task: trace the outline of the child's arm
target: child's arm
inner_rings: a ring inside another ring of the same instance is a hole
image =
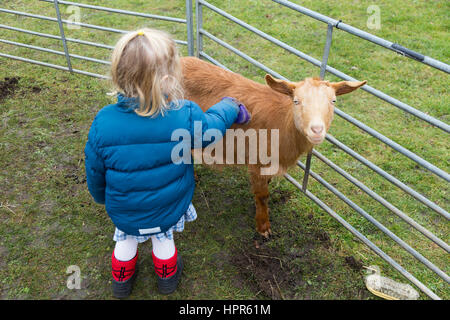
[[[221,99],[221,101],[214,105],[204,112],[202,110],[194,101],[190,101],[192,110],[192,130],[191,135],[193,138],[193,143],[197,139],[202,137],[197,137],[198,133],[202,135],[207,129],[215,129],[220,131],[223,137],[227,129],[231,127],[233,123],[246,123],[250,120],[250,116],[246,108],[236,100],[232,98],[226,97]],[[201,124],[201,132],[195,132],[195,123],[198,122]],[[202,147],[205,147],[211,143],[216,142],[214,139],[211,141],[202,141]],[[198,147],[197,145],[192,147]]]
[[[105,179],[105,169],[103,159],[99,154],[95,146],[96,136],[95,124],[95,120],[89,132],[88,139],[85,149],[85,164],[88,188],[90,193],[96,202],[101,204],[105,204],[105,188],[106,184]]]

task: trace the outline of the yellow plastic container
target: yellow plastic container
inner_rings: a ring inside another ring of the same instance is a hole
[[[375,295],[387,300],[417,300],[419,297],[419,293],[410,285],[397,282],[389,278],[382,276],[381,275],[379,267],[376,266],[364,267],[369,270],[370,274],[365,277],[365,284],[368,290]]]

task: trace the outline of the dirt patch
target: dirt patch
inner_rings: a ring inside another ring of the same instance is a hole
[[[16,77],[12,77],[12,78],[5,77],[3,81],[0,81],[0,101],[14,94],[14,92],[19,88],[18,83],[20,78]]]
[[[313,233],[313,237],[320,242],[326,247],[329,247],[330,243],[330,237],[328,233],[326,231],[322,230],[318,230]]]
[[[293,284],[294,286],[298,283],[292,283],[292,279],[289,276],[288,267],[282,258],[278,257],[279,253],[272,249],[265,247],[261,247],[257,249],[254,247],[249,247],[233,255],[231,258],[233,264],[239,267],[241,280],[248,283],[254,290],[263,295],[272,299],[287,299],[291,298],[288,292],[289,292]]]
[[[362,269],[363,267],[363,266],[362,262],[356,259],[352,256],[348,256],[344,258],[347,265],[351,267],[353,270],[358,271]]]
[[[278,300],[283,299],[289,300],[298,299],[320,299],[327,297],[346,299],[357,299],[362,295],[358,291],[362,285],[359,274],[363,264],[352,256],[340,256],[331,241],[329,235],[324,229],[308,229],[296,234],[286,234],[263,241],[259,238],[255,238],[243,246],[237,247],[226,256],[222,257],[238,269],[236,277],[232,283],[240,283],[255,292],[255,297],[258,298]],[[347,282],[346,286],[342,285],[343,281]]]
[[[291,199],[292,193],[291,191],[282,190],[278,189],[274,189],[276,190],[271,190],[269,201],[270,206],[273,207],[277,206],[278,205],[283,205]]]
[[[64,178],[69,181],[71,181],[76,184],[82,184],[86,183],[86,177],[83,175],[80,176],[79,170],[76,172],[69,172],[63,176],[65,177]]]
[[[283,239],[276,235],[274,235],[268,239],[256,236],[253,243],[250,243],[246,246],[238,249],[230,255],[231,263],[239,268],[239,272],[240,281],[244,282],[265,298],[277,300],[284,299],[298,299],[298,291],[301,287],[301,297],[310,296],[309,291],[314,289],[310,286],[305,279],[306,275],[316,274],[320,276],[329,266],[320,261],[315,251],[321,248],[328,248],[330,245],[330,238],[327,232],[322,230],[314,230],[314,232],[304,233],[305,241],[301,246],[297,246],[294,239],[296,238],[294,234]],[[284,248],[278,247],[282,245]]]
[[[43,90],[41,88],[37,86],[33,86],[32,88],[31,86],[31,91],[34,93],[39,93]]]

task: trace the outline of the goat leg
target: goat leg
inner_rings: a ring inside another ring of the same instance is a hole
[[[272,234],[270,227],[269,214],[268,202],[269,192],[269,185],[270,177],[262,176],[257,173],[250,172],[250,179],[252,187],[252,191],[254,194],[256,210],[255,218],[256,228],[257,232],[267,238]]]

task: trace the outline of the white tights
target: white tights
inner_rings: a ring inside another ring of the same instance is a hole
[[[116,258],[121,261],[128,261],[134,258],[137,252],[138,242],[133,238],[129,238],[123,241],[117,241],[115,247],[114,254]],[[175,247],[174,240],[166,239],[162,241],[158,240],[155,236],[151,236],[153,251],[154,255],[158,258],[164,260],[171,258],[175,253]]]

